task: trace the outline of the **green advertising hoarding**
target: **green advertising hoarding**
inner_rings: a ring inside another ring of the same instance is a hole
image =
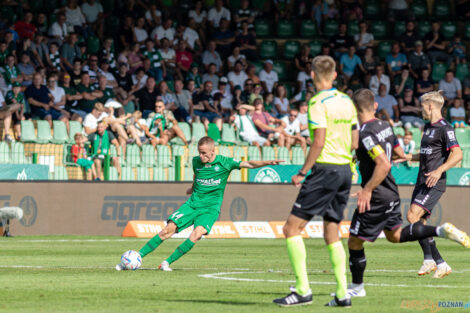
[[[47,165],[29,164],[0,164],[0,180],[48,180],[49,168]]]

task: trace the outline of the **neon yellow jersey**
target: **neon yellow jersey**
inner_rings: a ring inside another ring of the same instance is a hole
[[[357,113],[354,105],[350,97],[334,88],[327,90],[322,90],[309,100],[308,113],[308,120],[310,135],[313,142],[314,130],[318,128],[326,128],[326,134],[325,143],[321,153],[317,160],[318,163],[341,164],[349,164],[352,159],[351,147],[352,141],[352,126],[357,124]]]

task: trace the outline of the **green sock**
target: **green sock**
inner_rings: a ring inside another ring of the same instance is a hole
[[[187,239],[180,245],[179,245],[173,253],[167,260],[168,263],[171,264],[176,261],[181,257],[188,252],[194,247],[195,243],[193,242],[189,239]]]
[[[335,277],[337,284],[336,296],[339,300],[345,297],[347,292],[346,266],[346,257],[344,249],[341,241],[337,241],[327,246],[330,256],[330,260],[332,264]]]
[[[157,248],[163,241],[159,236],[158,234],[155,236],[146,243],[139,251],[141,257],[144,257],[151,252]]]
[[[301,295],[306,295],[309,291],[309,285],[306,267],[306,251],[302,236],[298,235],[286,239],[288,255],[295,274],[296,280],[296,288],[297,292]]]

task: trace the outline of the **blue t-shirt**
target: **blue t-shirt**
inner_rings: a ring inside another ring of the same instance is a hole
[[[342,56],[339,63],[343,65],[343,72],[348,75],[350,76],[355,73],[354,72],[355,69],[357,65],[362,64],[362,62],[360,58],[355,54],[354,54],[352,58],[347,54],[342,55]]]
[[[406,64],[407,64],[407,56],[401,53],[397,53],[399,54],[395,57],[394,58],[392,54],[390,54],[386,56],[386,61],[387,65],[390,65],[392,69],[392,71],[397,71],[401,70],[402,66]]]
[[[382,111],[380,110],[385,109],[388,113],[391,119],[395,121],[395,117],[393,107],[398,105],[398,103],[394,97],[388,94],[384,97],[380,97],[379,95],[375,96],[375,100],[378,104],[377,112]]]
[[[41,85],[39,89],[35,87],[33,86],[35,85],[31,85],[26,88],[25,93],[27,99],[32,98],[35,100],[46,104],[50,102],[49,93],[49,91],[47,87],[43,85]]]

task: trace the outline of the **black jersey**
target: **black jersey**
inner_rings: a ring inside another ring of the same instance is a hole
[[[448,122],[442,119],[437,122],[432,124],[427,122],[424,127],[422,141],[421,139],[420,158],[420,164],[417,182],[417,185],[425,184],[427,177],[425,174],[433,171],[446,162],[450,154],[450,150],[454,147],[458,147],[459,145],[456,138],[454,129]],[[445,191],[446,179],[446,173],[444,172],[435,187],[441,191]]]
[[[369,181],[372,176],[376,165],[374,159],[382,153],[385,153],[388,159],[391,160],[393,148],[399,145],[398,141],[389,123],[379,119],[375,119],[362,124],[359,134],[359,146],[356,152],[357,158],[359,162],[359,168],[362,178],[362,188]],[[371,202],[379,202],[398,199],[399,198],[398,189],[393,176],[390,171],[385,179],[373,190]]]

